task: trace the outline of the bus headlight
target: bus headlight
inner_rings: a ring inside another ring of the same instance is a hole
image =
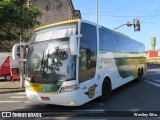
[[[75,85],[70,86],[62,87],[60,93],[73,91],[79,89],[79,85],[77,84]]]

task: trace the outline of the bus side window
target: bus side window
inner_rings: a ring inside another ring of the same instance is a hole
[[[126,38],[124,38],[123,41],[124,47],[124,51],[128,53],[130,53],[132,51],[131,48],[131,40],[130,40]]]
[[[91,64],[90,51],[89,49],[80,49],[80,56],[81,54],[80,59],[80,66],[79,64],[80,68],[79,66],[80,76],[80,82],[83,82],[90,79],[91,77],[91,66],[92,68]]]
[[[100,33],[100,38],[99,42],[100,46],[99,44],[100,48],[99,47],[100,51],[113,51],[113,43],[112,38],[113,40],[112,32],[107,29],[101,28],[100,27],[99,33],[100,31],[99,35]]]
[[[81,54],[80,61],[80,70],[87,70],[87,50],[85,49],[80,49],[80,56]]]
[[[119,36],[115,34],[113,42],[114,44],[114,51],[117,52],[124,52],[123,40],[122,37]]]

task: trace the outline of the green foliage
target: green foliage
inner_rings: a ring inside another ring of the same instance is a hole
[[[29,28],[30,29],[32,28],[36,25],[39,24],[37,17],[41,16],[42,13],[41,13],[40,9],[35,6],[31,4],[27,5],[27,0],[1,0],[0,3],[0,41],[8,40],[9,41],[15,40],[19,41],[19,37],[23,32],[24,40],[28,40],[30,33],[27,32]]]

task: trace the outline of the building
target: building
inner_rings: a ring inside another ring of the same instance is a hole
[[[40,25],[36,26],[36,27],[45,25],[53,23],[62,21],[66,20],[75,19],[81,19],[81,15],[80,10],[75,10],[73,5],[72,0],[27,0],[31,3],[35,5],[41,9],[43,15],[39,18],[38,18],[40,22]]]
[[[148,63],[155,63],[158,64],[156,63],[160,64],[160,50],[150,50],[146,52],[146,58]]]
[[[32,32],[34,29],[38,27],[41,26],[54,23],[56,22],[65,21],[63,20],[77,19],[81,19],[81,15],[80,10],[75,10],[73,5],[72,0],[28,0],[28,3],[33,4],[41,9],[41,11],[43,15],[39,18],[38,19],[40,23],[40,25],[35,26],[35,28],[33,29],[28,30],[28,32]],[[0,48],[0,52],[10,52],[12,48],[12,46],[17,42],[15,41],[10,42],[8,41],[3,41],[2,43],[1,41]]]

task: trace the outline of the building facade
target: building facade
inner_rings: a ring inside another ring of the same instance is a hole
[[[36,26],[36,27],[45,25],[66,20],[75,19],[81,19],[81,15],[80,10],[75,10],[73,5],[72,0],[32,0],[28,1],[32,4],[33,4],[40,8],[43,15],[39,18],[38,18],[40,22],[40,25]]]
[[[81,15],[80,10],[75,10],[73,5],[72,0],[28,0],[29,5],[30,4],[33,4],[38,7],[39,7],[42,13],[42,16],[38,18],[40,25],[34,26],[36,27],[27,31],[29,32],[33,32],[34,29],[40,26],[41,26],[54,23],[57,22],[73,19],[81,19]],[[0,52],[11,52],[12,46],[17,42],[15,41],[10,42],[6,41],[3,41],[1,42],[0,43]]]
[[[150,50],[146,52],[146,58],[148,63],[160,64],[160,50]]]

